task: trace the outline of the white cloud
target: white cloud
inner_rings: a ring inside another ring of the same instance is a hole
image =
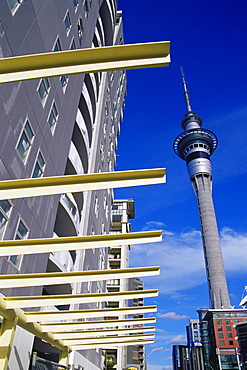
[[[159,313],[158,312],[157,317],[166,319],[177,320],[186,319],[189,317],[186,315],[178,315],[174,312],[168,312],[164,314]]]
[[[188,228],[178,234],[168,230],[163,230],[163,241],[159,243],[154,243],[135,246],[131,247],[131,266],[145,266],[149,265],[154,266],[161,265],[161,274],[157,277],[152,277],[145,280],[145,288],[156,286],[159,287],[160,294],[176,295],[180,291],[202,285],[206,282],[206,277],[201,237],[200,231]],[[228,276],[232,275],[239,276],[245,271],[247,263],[247,233],[240,234],[229,228],[224,227],[220,233],[223,254],[226,270]],[[165,225],[161,223],[153,221],[147,224],[145,229],[152,229],[157,227],[165,229]]]
[[[155,332],[165,334],[167,334],[167,332],[163,329],[156,328],[155,331]]]
[[[174,337],[170,340],[165,343],[168,345],[174,345],[172,344],[182,345],[187,344],[187,341],[185,335],[179,334],[181,335],[178,335]]]

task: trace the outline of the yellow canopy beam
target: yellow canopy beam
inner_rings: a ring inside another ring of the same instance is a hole
[[[81,304],[97,302],[114,301],[119,301],[129,299],[147,298],[150,297],[158,296],[158,290],[156,289],[154,290],[147,290],[127,291],[123,292],[101,293],[76,294],[54,295],[31,296],[7,297],[3,297],[6,303],[7,309],[16,308],[38,307],[53,306],[67,304]]]
[[[78,319],[93,318],[102,317],[117,316],[139,314],[143,314],[157,311],[157,306],[137,306],[135,307],[111,308],[107,308],[99,310],[99,309],[76,310],[50,311],[26,312],[25,315],[27,319],[27,322],[43,322],[67,320]]]
[[[68,350],[72,351],[70,347],[65,346],[62,340],[56,340],[54,337],[53,333],[49,331],[43,331],[43,329],[41,325],[40,325],[36,322],[32,322],[28,323],[27,318],[25,314],[22,310],[18,309],[12,309],[8,310],[6,306],[6,302],[1,298],[0,299],[0,316],[1,316],[7,320],[11,321],[12,320],[17,320],[17,325],[21,327],[25,330],[41,339],[50,344],[61,350]]]
[[[19,255],[46,253],[61,251],[78,250],[119,246],[132,245],[137,244],[158,242],[162,240],[162,231],[150,231],[148,232],[140,232],[121,234],[93,235],[78,237],[47,238],[45,239],[31,239],[9,240],[0,241],[0,256]],[[0,183],[0,190],[1,188],[1,181]]]
[[[49,323],[41,323],[40,325],[42,328],[43,332],[58,332],[60,331],[65,332],[73,330],[98,329],[96,328],[110,328],[123,327],[123,326],[127,327],[136,325],[151,324],[156,323],[156,317],[151,317],[149,318],[123,319],[113,320],[108,320],[86,321],[55,322]]]
[[[118,335],[138,333],[151,332],[155,331],[155,327],[145,327],[141,326],[143,327],[139,327],[120,329],[114,329],[96,330],[84,331],[86,330],[67,332],[57,332],[53,333],[55,338],[64,340],[67,339],[72,339],[91,338],[95,337],[94,338],[96,341],[98,337],[102,337],[104,336],[106,337],[110,335]]]
[[[81,49],[20,56],[0,59],[0,83],[46,77],[83,73],[98,72],[104,71],[151,67],[168,66],[170,61],[170,43],[167,41],[139,44],[110,46],[86,49]]]
[[[130,341],[125,341],[121,343],[116,343],[115,341],[107,343],[107,344],[100,343],[88,344],[77,345],[71,346],[72,350],[76,350],[74,351],[80,350],[96,348],[109,349],[117,349],[118,347],[127,346],[138,345],[142,345],[154,343],[154,340],[128,340]]]
[[[148,170],[143,170],[121,171],[78,175],[74,175],[50,177],[32,178],[0,181],[0,200],[9,199],[13,199],[30,197],[60,194],[71,192],[78,192],[127,187],[145,185],[165,183],[166,179],[165,175],[166,173],[165,169],[152,169]]]
[[[116,336],[118,335],[106,337],[93,338],[69,339],[65,339],[64,342],[65,345],[73,346],[77,345],[81,345],[94,344],[95,342],[105,344],[115,341],[117,343],[119,343],[131,340],[150,339],[154,339],[155,335],[150,333],[148,334],[138,334],[128,335]]]
[[[81,282],[96,281],[102,281],[112,279],[130,278],[137,277],[150,276],[159,275],[160,271],[160,267],[140,267],[138,268],[115,269],[107,270],[95,270],[87,271],[65,272],[53,272],[25,274],[16,274],[0,275],[0,283],[1,289],[8,288],[34,286],[55,285]]]

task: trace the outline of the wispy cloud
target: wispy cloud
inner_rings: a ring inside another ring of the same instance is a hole
[[[155,331],[155,332],[165,334],[167,334],[167,332],[163,329],[156,328]]]
[[[131,266],[161,265],[161,275],[157,277],[153,277],[147,280],[146,287],[148,287],[150,280],[152,286],[159,286],[160,294],[167,294],[174,296],[181,291],[201,285],[206,282],[206,278],[203,251],[200,231],[188,228],[178,233],[168,230],[166,230],[166,226],[160,222],[156,223],[153,221],[146,225],[145,229],[155,229],[156,227],[163,228],[163,241],[159,243],[147,244],[145,245],[133,246],[131,252]],[[223,255],[226,269],[228,276],[232,274],[239,276],[245,269],[247,262],[247,233],[240,234],[229,228],[223,228],[220,233]]]
[[[176,344],[180,345],[187,344],[187,341],[185,335],[179,334],[181,335],[178,335],[174,337],[170,340],[166,342],[167,345],[171,345]]]
[[[163,314],[158,312],[157,317],[165,319],[177,320],[186,319],[189,317],[186,315],[179,315],[174,312],[168,312]]]

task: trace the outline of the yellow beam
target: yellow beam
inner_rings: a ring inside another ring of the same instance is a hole
[[[9,199],[13,199],[31,197],[49,195],[87,191],[107,189],[144,185],[165,183],[166,179],[165,175],[166,173],[165,169],[152,169],[150,170],[143,170],[121,171],[101,173],[62,176],[21,179],[1,181],[0,184],[0,200]]]
[[[81,345],[94,344],[95,342],[105,344],[115,341],[117,343],[119,343],[131,340],[152,339],[154,339],[155,335],[150,333],[148,334],[140,334],[128,335],[116,336],[118,335],[106,337],[94,338],[69,339],[65,339],[64,342],[65,345],[73,346],[77,345]]]
[[[16,308],[38,307],[53,306],[67,304],[78,304],[98,302],[112,301],[119,301],[129,299],[147,298],[150,297],[158,296],[158,290],[157,289],[153,290],[142,290],[121,292],[105,293],[73,294],[40,296],[36,296],[2,297],[6,302],[7,309]]]
[[[110,349],[117,349],[118,347],[127,346],[138,345],[142,345],[154,343],[154,340],[128,340],[130,341],[125,341],[121,343],[111,342],[110,342],[106,344],[99,343],[89,344],[71,346],[72,350],[82,350],[95,348]]]
[[[78,237],[47,238],[45,239],[34,239],[6,240],[0,241],[0,256],[19,255],[46,253],[61,251],[76,250],[80,250],[96,248],[131,245],[137,244],[158,242],[162,240],[162,231],[151,231],[147,232],[140,232],[121,234],[94,235]],[[0,183],[0,189],[1,187],[1,181]]]
[[[170,44],[167,40],[162,42],[113,46],[63,51],[40,54],[20,56],[0,59],[0,83],[46,77],[84,73],[140,68],[151,67],[168,66],[170,61]]]
[[[1,288],[8,288],[34,286],[55,285],[81,282],[110,280],[111,279],[129,278],[138,277],[159,275],[160,271],[160,267],[140,267],[138,268],[115,269],[109,270],[95,270],[87,271],[65,272],[38,273],[26,274],[16,274],[0,275],[0,282]]]
[[[19,309],[12,309],[8,310],[6,307],[6,303],[1,297],[0,299],[0,316],[1,316],[7,320],[13,320],[18,319],[18,326],[22,327],[25,330],[41,339],[55,347],[60,349],[61,350],[67,350],[67,349],[71,351],[70,347],[68,347],[64,346],[63,341],[55,339],[53,334],[49,331],[43,331],[43,327],[36,322],[27,323],[27,318],[23,311]]]
[[[94,330],[87,331],[83,330],[79,330],[70,332],[57,332],[53,333],[55,338],[64,340],[67,339],[73,339],[90,338],[94,337],[95,342],[99,337],[106,337],[110,335],[118,335],[138,333],[151,332],[155,331],[155,327],[145,327],[141,326],[143,327],[139,327],[120,329],[116,329]]]
[[[138,306],[134,307],[114,308],[108,308],[99,310],[99,309],[78,310],[48,311],[26,312],[25,315],[27,319],[27,322],[44,322],[66,320],[78,319],[91,318],[103,317],[116,316],[128,315],[139,314],[143,314],[157,311],[157,306]]]
[[[127,327],[136,325],[151,324],[156,323],[156,317],[151,317],[149,318],[126,319],[116,320],[108,320],[86,321],[82,321],[60,322],[55,322],[43,324],[43,323],[40,324],[43,332],[58,332],[60,331],[65,332],[73,330],[82,330],[89,329],[106,328]]]

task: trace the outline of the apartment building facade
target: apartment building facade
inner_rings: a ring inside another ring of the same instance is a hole
[[[113,171],[116,164],[117,137],[121,120],[126,86],[126,76],[124,71],[113,71],[56,77],[9,83],[0,85],[0,126],[2,142],[0,150],[0,180],[80,174]],[[37,1],[5,0],[0,2],[0,58],[55,51],[115,45],[123,43],[122,15],[117,10],[117,0],[41,0]],[[109,190],[91,192],[73,193],[43,197],[0,201],[1,239],[26,239],[88,235],[108,233],[111,221],[110,216],[113,193]],[[32,255],[1,257],[0,262],[0,274],[9,274],[87,270],[103,269],[107,267],[107,249],[101,248],[92,250],[57,252],[46,254]],[[34,352],[48,360],[57,361],[59,351],[18,327],[10,357],[9,369],[27,369]],[[1,294],[5,296],[102,292],[106,291],[106,285],[103,281],[89,283],[54,285],[37,287],[2,289]],[[70,360],[75,369],[80,368],[97,369],[103,367],[101,350],[87,350],[73,353]],[[83,305],[83,308],[95,308],[99,306],[95,303]],[[54,308],[60,310],[74,308],[67,305]]]

